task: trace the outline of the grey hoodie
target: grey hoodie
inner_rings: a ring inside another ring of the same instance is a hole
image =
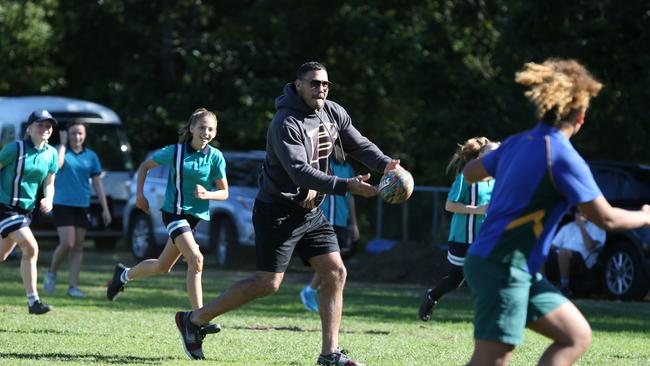
[[[257,198],[268,203],[285,202],[290,201],[298,206],[310,208],[315,206],[309,202],[315,200],[316,192],[328,194],[344,195],[347,190],[347,180],[326,174],[317,157],[318,130],[321,123],[325,125],[333,142],[341,144],[346,154],[354,158],[373,170],[382,172],[391,159],[380,151],[378,147],[361,134],[351,123],[351,119],[343,107],[326,99],[324,108],[320,110],[313,110],[298,95],[292,82],[283,87],[283,95],[276,98],[275,103],[277,111],[267,131],[266,157],[259,180],[260,189]]]

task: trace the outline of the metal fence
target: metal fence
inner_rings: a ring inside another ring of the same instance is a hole
[[[383,239],[399,241],[406,240],[435,243],[446,243],[448,234],[451,215],[444,208],[449,187],[416,186],[410,199],[404,203],[396,205],[387,203],[378,197],[376,201],[375,234],[375,239]]]

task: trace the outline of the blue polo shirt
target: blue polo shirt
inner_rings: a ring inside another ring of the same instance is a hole
[[[462,173],[457,175],[447,196],[448,201],[460,203],[465,205],[480,206],[487,204],[490,202],[495,180],[482,181],[474,183],[469,183],[464,180],[464,176]],[[476,238],[480,228],[485,218],[485,215],[471,214],[453,213],[450,227],[450,231],[448,239],[451,242],[464,243],[471,244]]]
[[[165,147],[154,154],[153,160],[160,165],[171,165],[165,196],[162,208],[163,211],[174,214],[189,214],[209,222],[209,200],[196,199],[194,192],[196,185],[201,185],[207,190],[212,190],[213,182],[226,177],[225,169],[226,165],[223,155],[219,150],[209,145],[200,151],[194,150],[189,143],[170,145]]]
[[[496,182],[487,215],[477,239],[469,249],[469,254],[521,268],[533,274],[537,273],[543,264],[548,253],[552,236],[562,216],[569,207],[592,201],[602,195],[587,164],[574,148],[568,139],[555,128],[540,122],[534,129],[510,137],[496,150],[484,156],[481,160],[487,172],[495,178]]]
[[[27,211],[32,211],[35,205],[38,189],[43,183],[48,174],[57,172],[57,150],[46,143],[43,148],[38,151],[30,139],[26,139],[7,144],[0,151],[0,163],[3,167],[0,171],[0,203]]]
[[[100,174],[102,169],[99,159],[94,151],[84,148],[77,154],[68,146],[66,148],[63,167],[58,171],[55,182],[55,194],[53,202],[57,205],[63,205],[77,207],[90,207],[90,178],[94,177]]]
[[[320,207],[328,221],[334,226],[344,227],[348,227],[349,211],[349,206],[348,201],[350,197],[351,193],[347,192],[344,196],[327,194]],[[351,178],[357,175],[356,173],[350,164],[347,161],[340,165],[336,160],[332,158],[329,163],[332,175],[342,178]]]

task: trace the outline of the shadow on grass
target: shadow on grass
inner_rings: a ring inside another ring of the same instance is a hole
[[[305,332],[315,332],[320,333],[322,329],[318,328],[303,328],[296,326],[278,327],[280,326],[270,326],[257,325],[253,326],[248,326],[244,327],[240,326],[231,327],[231,329],[240,330],[263,331],[273,330],[276,331]],[[383,335],[388,335],[391,333],[389,331],[377,330],[368,330],[359,332],[357,331],[352,331],[341,329],[339,333],[352,334],[360,334]]]
[[[132,363],[138,364],[153,365],[161,364],[163,361],[174,360],[177,358],[167,357],[147,357],[125,356],[95,355],[97,354],[77,354],[55,353],[32,354],[24,353],[0,352],[0,359],[14,359],[29,360],[58,361],[63,361],[88,362],[88,363],[99,362],[107,364],[114,364],[118,365]]]

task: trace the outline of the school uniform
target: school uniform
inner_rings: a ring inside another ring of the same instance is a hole
[[[57,163],[58,155],[56,149],[46,143],[40,150],[36,148],[30,138],[7,144],[0,151],[0,163],[3,167],[0,171],[0,233],[2,238],[6,238],[8,234],[22,227],[28,227],[31,221],[31,213],[35,206],[38,190],[42,185],[45,179],[50,173],[55,174],[58,169]]]
[[[490,340],[513,345],[521,344],[525,327],[564,303],[567,299],[539,273],[550,248],[551,238],[561,218],[569,207],[592,201],[601,195],[587,164],[564,135],[552,126],[540,123],[535,128],[510,137],[496,150],[481,158],[484,168],[496,181],[487,215],[477,239],[469,249],[465,264],[465,277],[470,287],[475,308],[474,327],[474,337],[478,340]]]
[[[63,167],[58,171],[55,183],[55,195],[53,201],[54,206],[53,210],[56,227],[63,226],[89,227],[88,209],[90,205],[90,198],[91,194],[90,185],[90,179],[101,174],[102,168],[98,157],[93,150],[83,147],[81,151],[77,153],[68,146],[66,148]]]
[[[351,250],[351,242],[348,228],[349,218],[349,201],[352,192],[348,192],[344,195],[334,195],[330,194],[326,195],[320,207],[321,210],[327,219],[332,225],[337,237],[338,244],[342,252]],[[332,175],[342,178],[353,178],[357,174],[350,164],[346,162],[339,164],[335,159],[331,159],[329,167]]]
[[[209,206],[209,201],[200,199],[194,196],[196,185],[201,185],[207,190],[212,190],[214,181],[226,177],[226,164],[223,155],[218,149],[208,145],[203,150],[195,150],[191,145],[191,141],[184,144],[168,145],[154,154],[153,160],[160,165],[170,165],[170,171],[163,204],[161,209],[163,220],[172,239],[184,232],[194,230],[200,219],[210,221]]]
[[[466,254],[470,244],[474,241],[485,218],[485,215],[477,214],[470,214],[454,213],[451,220],[450,231],[448,238],[449,243],[448,260],[452,265],[463,267]],[[489,203],[494,185],[494,179],[473,183],[469,183],[464,180],[464,176],[461,172],[456,177],[447,196],[447,201],[478,207]]]

